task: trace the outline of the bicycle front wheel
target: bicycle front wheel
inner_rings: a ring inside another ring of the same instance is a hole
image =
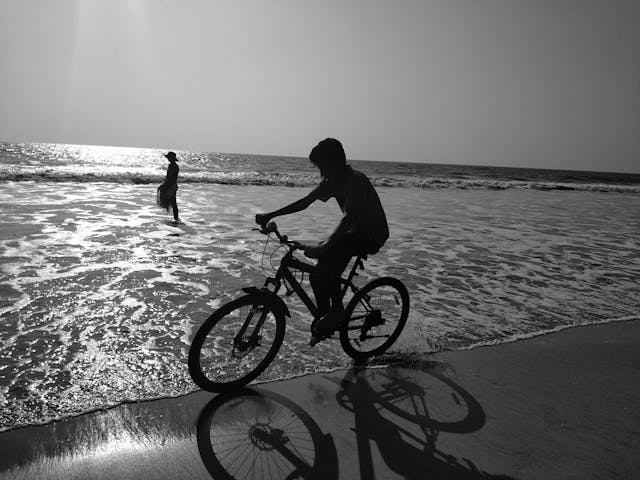
[[[340,330],[340,339],[342,347],[347,354],[355,359],[361,359],[381,354],[389,348],[397,339],[406,323],[409,311],[409,295],[405,286],[400,280],[389,277],[383,277],[372,281],[356,293],[349,303],[345,311],[347,320]]]
[[[233,390],[248,384],[262,373],[275,357],[283,341],[285,329],[285,320],[283,314],[275,311],[259,296],[247,295],[225,304],[213,313],[203,324],[195,335],[190,348],[188,361],[189,373],[196,384],[205,390],[213,392],[224,392]]]

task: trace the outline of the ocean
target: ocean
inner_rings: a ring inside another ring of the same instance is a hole
[[[215,308],[238,295],[242,287],[261,284],[272,273],[283,251],[252,230],[255,213],[273,210],[306,194],[319,180],[316,169],[304,158],[178,151],[180,175],[178,198],[183,225],[170,225],[169,216],[155,205],[155,188],[163,180],[167,164],[161,150],[69,145],[0,143],[0,413],[0,431],[48,422],[123,403],[183,395],[196,390],[186,367],[187,350],[195,330]],[[640,318],[640,175],[614,173],[359,161],[349,163],[372,178],[388,215],[391,237],[383,249],[367,261],[360,282],[382,275],[397,276],[409,287],[412,309],[404,333],[390,352],[395,356],[423,356],[435,351],[467,349],[483,345],[514,341],[575,326]],[[308,347],[310,316],[299,302],[286,298],[292,313],[279,357],[260,378],[260,382],[347,367],[352,364],[335,340]],[[337,222],[341,213],[335,201],[315,204],[304,213],[276,219],[282,232],[302,241],[321,240]]]

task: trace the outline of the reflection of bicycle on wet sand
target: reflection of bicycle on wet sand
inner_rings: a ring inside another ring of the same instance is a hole
[[[288,248],[274,277],[267,278],[262,288],[252,287],[242,289],[247,294],[224,305],[211,314],[195,334],[190,348],[188,361],[189,371],[196,384],[206,390],[214,392],[228,391],[244,386],[256,378],[265,370],[275,357],[283,341],[285,330],[286,316],[290,316],[288,308],[278,293],[285,286],[286,295],[297,294],[314,318],[318,317],[318,308],[303,288],[295,274],[310,274],[316,267],[295,257],[294,253],[304,248],[303,244],[291,240],[279,233],[275,222],[270,222],[260,232],[267,235],[274,233],[282,246]],[[341,346],[347,354],[356,359],[363,359],[383,353],[397,340],[407,320],[409,309],[409,295],[403,283],[396,278],[386,277],[377,278],[360,288],[354,282],[358,268],[363,269],[366,255],[356,257],[348,276],[341,279],[341,301],[349,291],[353,294],[345,310],[345,320],[338,329]]]
[[[380,369],[352,369],[341,379],[326,377],[341,387],[337,395],[338,404],[353,413],[360,479],[376,479],[371,443],[375,443],[382,459],[389,469],[402,478],[436,478],[477,479],[500,478],[481,472],[468,460],[462,463],[455,457],[437,449],[436,440],[441,432],[468,434],[484,426],[485,416],[481,407],[471,394],[448,378],[432,362],[410,367],[392,366]],[[213,478],[236,479],[246,478],[339,479],[339,471],[354,470],[350,465],[338,465],[337,451],[331,435],[322,433],[321,429],[303,409],[283,396],[266,390],[243,389],[239,392],[215,397],[203,410],[198,421],[198,446],[203,461]]]

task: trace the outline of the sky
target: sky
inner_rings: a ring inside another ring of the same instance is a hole
[[[640,173],[640,0],[259,0],[0,0],[0,141],[69,143],[305,157],[316,143],[327,136],[340,139],[350,159],[594,170]]]

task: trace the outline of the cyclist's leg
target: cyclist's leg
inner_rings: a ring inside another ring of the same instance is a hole
[[[339,257],[327,255],[322,257],[323,261],[319,259],[317,268],[310,276],[311,285],[315,296],[318,309],[318,315],[321,317],[327,314],[332,305],[336,305],[339,301],[340,291],[339,279],[347,264],[350,258],[344,258],[344,255]]]
[[[351,256],[346,254],[346,252],[337,246],[329,250],[321,257],[318,260],[316,268],[310,276],[310,281],[317,303],[319,315],[322,316],[326,314],[339,295],[339,278],[347,265]]]
[[[340,296],[341,290],[339,280],[350,260],[354,256],[358,254],[362,244],[362,240],[360,235],[355,234],[346,236],[327,251],[323,256],[319,258],[316,268],[309,278],[315,295],[319,312],[319,316],[325,316],[332,308],[339,309],[342,305]]]

